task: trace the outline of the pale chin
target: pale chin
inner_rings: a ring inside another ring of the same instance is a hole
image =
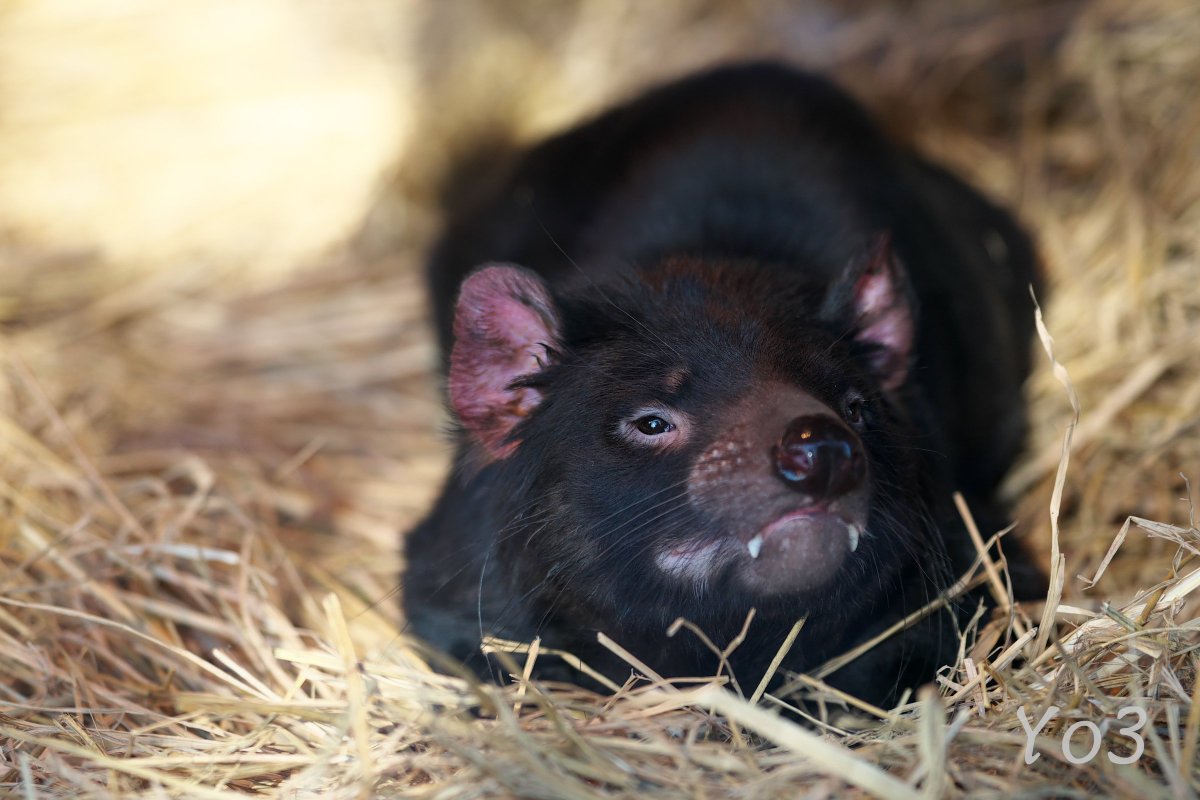
[[[856,524],[843,520],[847,532],[849,552],[853,553],[857,550],[863,531],[861,527]],[[751,559],[757,559],[761,553],[765,535],[761,532],[754,536],[751,540],[746,543],[747,553]]]
[[[672,579],[704,585],[726,564],[733,563],[736,579],[751,592],[765,596],[819,590],[833,581],[847,557],[856,551],[866,534],[863,526],[837,515],[824,513],[792,513],[772,522],[747,541],[731,536],[688,543],[658,552],[655,557],[656,566]]]
[[[747,542],[735,568],[739,582],[748,590],[766,596],[799,592],[806,593],[823,589],[835,580],[848,556],[858,549],[864,534],[864,527],[837,514],[800,512],[785,515],[768,525]]]

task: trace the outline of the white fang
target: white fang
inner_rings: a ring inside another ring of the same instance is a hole
[[[763,542],[762,534],[758,534],[747,543],[747,549],[751,558],[756,559],[760,554]]]

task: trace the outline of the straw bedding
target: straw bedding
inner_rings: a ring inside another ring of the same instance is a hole
[[[382,128],[395,142],[395,168],[379,156],[375,176],[390,176],[366,215],[360,189],[322,181],[339,166],[316,137],[300,167],[330,191],[328,216],[349,221],[301,254],[268,227],[257,251],[220,239],[160,238],[139,258],[64,217],[46,226],[8,190],[0,195],[0,795],[19,797],[421,796],[435,798],[498,797],[1193,796],[1200,788],[1196,741],[1200,732],[1200,536],[1193,507],[1200,466],[1200,111],[1200,8],[1186,2],[823,4],[796,11],[785,4],[436,4],[383,16],[383,43],[337,42],[400,76],[381,102],[407,110]],[[826,691],[819,672],[790,678],[786,697],[733,689],[728,675],[667,683],[630,661],[637,678],[605,695],[522,679],[533,659],[557,657],[531,643],[488,643],[510,661],[514,682],[502,688],[432,671],[436,658],[405,636],[396,600],[399,536],[435,494],[448,457],[418,263],[436,219],[432,190],[442,169],[484,134],[522,140],[559,126],[648,81],[737,54],[787,54],[832,71],[906,136],[1015,207],[1039,237],[1051,286],[1030,398],[1034,428],[1027,454],[1006,485],[1019,516],[1014,534],[1039,552],[1054,580],[1046,603],[1008,608],[1001,565],[987,558],[963,582],[986,582],[1002,601],[935,683],[895,709],[876,709]],[[80,123],[67,96],[61,118],[0,127],[6,151],[38,155],[28,142]],[[15,10],[0,16],[0,60],[40,47],[66,58],[71,39],[17,39]],[[283,220],[303,226],[311,211],[287,217],[298,184],[269,181],[239,202],[277,202]],[[180,172],[209,218],[234,212],[203,174]],[[6,108],[38,89],[37,59],[3,80]],[[807,727],[774,713],[797,698],[815,700]],[[1034,728],[1052,706],[1060,709],[1038,733],[1030,766],[1022,714]],[[58,37],[87,36],[89,26],[42,23]],[[105,24],[137,27],[153,15],[144,8]],[[1145,712],[1143,753],[1124,729]],[[81,148],[77,167],[102,175],[101,159]],[[1095,758],[1074,764],[1091,747],[1090,720],[1104,739]],[[72,13],[49,2],[31,5],[50,15]],[[0,173],[18,175],[11,155],[0,160]]]

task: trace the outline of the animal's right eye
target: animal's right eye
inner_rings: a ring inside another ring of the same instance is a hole
[[[685,441],[690,425],[690,420],[686,414],[675,409],[667,409],[657,403],[634,411],[618,423],[616,432],[626,443],[639,448],[645,448],[661,451],[673,448]]]
[[[648,415],[637,419],[634,423],[634,427],[642,434],[648,436],[657,436],[674,430],[674,426],[669,422],[657,415]]]

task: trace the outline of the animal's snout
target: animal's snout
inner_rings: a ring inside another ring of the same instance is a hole
[[[773,454],[777,473],[790,488],[807,497],[810,503],[833,499],[846,494],[863,484],[866,474],[866,462],[861,442],[857,436],[833,417],[826,414],[800,416],[789,423]]]

